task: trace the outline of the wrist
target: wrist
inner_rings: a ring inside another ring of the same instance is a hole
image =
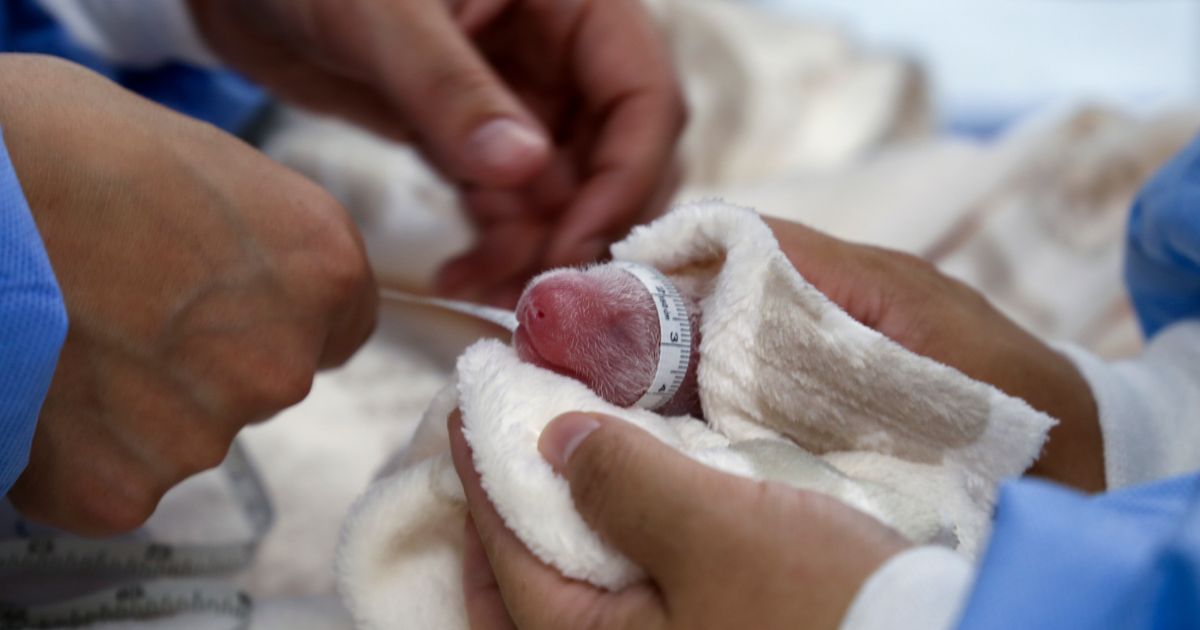
[[[1030,474],[1046,478],[1088,492],[1100,492],[1107,488],[1104,461],[1103,439],[1099,421],[1098,406],[1088,383],[1069,359],[1047,347],[1042,346],[1045,356],[1044,360],[1036,362],[1042,385],[1026,401],[1060,421],[1050,431],[1041,455],[1029,470]]]

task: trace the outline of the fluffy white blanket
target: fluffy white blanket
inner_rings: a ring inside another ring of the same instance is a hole
[[[944,365],[912,353],[856,321],[821,294],[792,267],[765,224],[752,211],[713,201],[681,207],[613,247],[614,258],[648,264],[703,286],[699,378],[705,420],[614,407],[576,381],[520,361],[510,347],[493,339],[472,345],[457,361],[457,385],[443,392],[431,407],[414,442],[353,508],[344,530],[337,564],[340,590],[360,626],[466,628],[459,580],[464,508],[462,491],[448,458],[445,425],[447,414],[458,405],[484,487],[508,525],[538,557],[568,576],[615,590],[643,576],[640,570],[594,534],[574,510],[568,487],[540,456],[536,444],[542,428],[558,414],[577,409],[622,417],[701,462],[732,473],[828,493],[884,521],[916,541],[942,541],[970,555],[981,540],[997,481],[1024,471],[1037,455],[1053,420],[1025,404]]]

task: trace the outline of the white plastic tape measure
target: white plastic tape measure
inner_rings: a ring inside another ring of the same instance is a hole
[[[274,514],[261,479],[238,442],[234,442],[225,461],[219,467],[229,482],[231,491],[251,528],[249,541],[207,545],[200,544],[178,545],[132,540],[97,540],[64,535],[33,535],[0,540],[0,578],[61,578],[65,583],[81,575],[122,575],[126,581],[86,595],[58,601],[28,605],[3,601],[5,597],[0,593],[0,629],[73,627],[96,622],[149,618],[188,612],[204,612],[230,617],[230,628],[246,628],[252,609],[251,598],[222,580],[196,578],[232,573],[250,566],[260,541],[273,524]]]
[[[674,397],[681,387],[691,360],[692,329],[685,300],[667,277],[653,267],[627,261],[614,261],[612,263],[636,278],[652,296],[659,322],[660,346],[655,374],[644,394],[634,405],[651,410],[658,409]],[[498,325],[510,331],[516,331],[518,321],[513,311],[461,301],[412,294],[393,289],[383,288],[381,298],[404,303],[433,306],[460,313]]]
[[[413,294],[391,288],[381,288],[380,295],[384,299],[403,303],[421,305],[429,305],[463,314],[492,323],[514,332],[518,326],[518,319],[513,311],[462,301]]]
[[[614,261],[613,264],[621,268],[641,282],[652,296],[658,317],[660,333],[660,349],[655,374],[644,395],[636,402],[636,406],[651,410],[658,409],[674,397],[681,387],[691,360],[693,330],[684,299],[669,279],[656,269],[645,265],[624,261]]]

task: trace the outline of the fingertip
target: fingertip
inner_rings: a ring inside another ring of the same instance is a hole
[[[601,416],[579,412],[571,412],[559,416],[550,422],[543,431],[539,439],[538,447],[543,456],[552,467],[561,473],[565,471],[570,458],[587,437],[602,425]]]
[[[470,133],[464,147],[464,161],[469,171],[468,176],[482,184],[503,187],[517,186],[527,182],[545,168],[551,156],[551,145],[544,131],[527,122],[508,117],[495,117],[481,124]]]

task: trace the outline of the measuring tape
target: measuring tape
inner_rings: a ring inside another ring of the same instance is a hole
[[[655,374],[644,395],[634,405],[651,410],[658,409],[671,400],[681,387],[691,360],[693,331],[685,300],[667,277],[653,267],[625,261],[612,262],[641,282],[652,296],[658,317],[660,334],[659,354]]]
[[[667,277],[653,267],[626,261],[611,262],[633,276],[647,289],[653,298],[659,323],[660,337],[659,355],[655,373],[644,394],[634,405],[651,410],[658,409],[673,398],[680,388],[691,360],[692,328],[685,300]],[[404,303],[435,306],[496,324],[510,331],[515,331],[518,326],[516,315],[512,311],[461,301],[412,294],[384,287],[380,295],[385,299]]]
[[[139,580],[62,601],[27,606],[0,602],[0,629],[73,627],[97,622],[147,618],[190,612],[204,612],[229,616],[234,628],[245,628],[249,621],[253,601],[244,593],[227,583],[210,579],[196,579],[192,576],[228,574],[250,566],[260,541],[273,524],[274,513],[261,479],[238,442],[234,442],[225,461],[219,467],[226,477],[238,505],[251,528],[251,539],[242,543],[176,545],[152,542],[95,540],[64,535],[37,535],[0,541],[0,575],[10,578],[23,576],[72,576],[110,573],[140,578]]]
[[[190,612],[204,612],[231,617],[232,628],[242,629],[248,626],[252,605],[251,598],[231,585],[216,580],[162,580],[128,584],[57,603],[19,608],[0,608],[0,628],[9,629],[74,627],[87,624],[137,619],[142,620]]]
[[[519,324],[516,316],[513,311],[462,301],[413,294],[389,288],[381,288],[380,293],[382,298],[393,301],[410,304],[433,306],[463,314],[495,324],[514,333]]]

